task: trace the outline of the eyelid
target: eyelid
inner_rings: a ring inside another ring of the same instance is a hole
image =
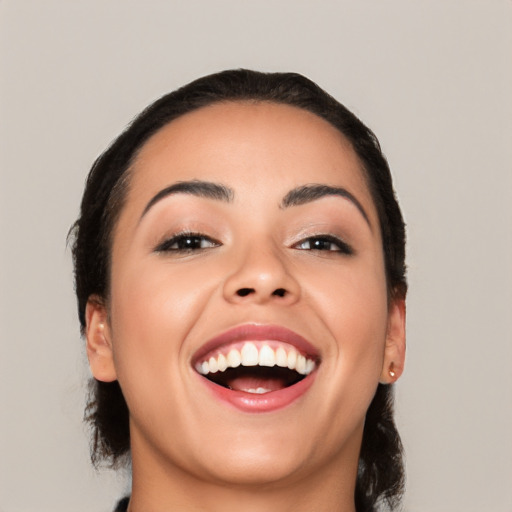
[[[163,240],[158,243],[154,249],[154,252],[160,253],[169,252],[190,252],[204,250],[211,247],[187,248],[179,248],[171,249],[170,247],[181,240],[188,238],[200,238],[208,241],[212,243],[212,247],[217,247],[221,245],[221,242],[208,235],[204,234],[199,231],[183,230],[167,236]]]
[[[328,233],[320,233],[316,234],[310,234],[301,238],[298,242],[293,243],[292,247],[298,250],[310,250],[310,251],[339,253],[347,255],[351,255],[355,254],[353,247],[339,236]],[[298,247],[299,245],[312,240],[323,240],[337,245],[339,249],[335,251],[324,250],[312,248],[310,249],[299,249]]]

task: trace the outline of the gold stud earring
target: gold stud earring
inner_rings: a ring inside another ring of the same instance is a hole
[[[389,370],[389,374],[391,378],[395,378],[396,374],[395,370],[394,369],[394,364],[392,361],[390,364]]]

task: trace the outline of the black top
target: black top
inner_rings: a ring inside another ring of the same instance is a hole
[[[125,497],[118,502],[114,511],[115,512],[126,512],[128,507],[129,501],[129,496],[127,497]]]

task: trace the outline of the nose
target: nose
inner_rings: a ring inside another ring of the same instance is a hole
[[[300,285],[296,278],[292,275],[290,266],[287,262],[284,255],[279,254],[277,250],[263,249],[256,247],[251,247],[243,254],[237,255],[236,261],[231,267],[231,271],[224,283],[223,293],[225,298],[228,302],[240,304],[245,303],[261,304],[272,303],[283,305],[292,305],[300,298]]]

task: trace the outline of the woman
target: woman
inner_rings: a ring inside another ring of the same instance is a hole
[[[402,374],[405,352],[405,303],[404,224],[393,191],[389,169],[375,136],[355,116],[312,82],[299,75],[235,70],[204,77],[158,100],[141,114],[93,165],[85,187],[80,216],[75,226],[74,259],[79,315],[94,380],[86,416],[93,429],[93,462],[105,460],[116,466],[132,457],[132,495],[118,506],[131,512],[207,510],[212,511],[376,511],[379,505],[397,506],[403,487],[401,444],[393,421],[391,384]]]

